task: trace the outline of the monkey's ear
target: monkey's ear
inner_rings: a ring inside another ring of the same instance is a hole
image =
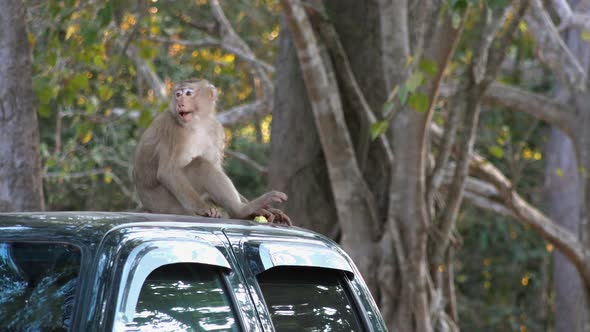
[[[206,90],[207,94],[207,95],[211,101],[216,101],[218,96],[218,92],[216,88],[211,84],[207,84]]]

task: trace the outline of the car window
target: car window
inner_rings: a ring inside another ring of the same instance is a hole
[[[0,325],[3,329],[13,331],[67,331],[72,322],[72,315],[81,257],[80,250],[76,247],[68,244],[20,242],[4,243],[0,242]]]
[[[140,331],[240,331],[239,326],[231,300],[224,283],[221,269],[209,265],[190,263],[165,265],[153,271],[147,278],[141,289],[133,320],[135,328]]]
[[[268,307],[274,326],[277,332],[304,331],[329,331],[333,332],[344,331],[362,331],[357,311],[348,291],[344,280],[345,276],[342,271],[318,268],[296,267],[276,267],[259,274],[257,278],[265,301]]]

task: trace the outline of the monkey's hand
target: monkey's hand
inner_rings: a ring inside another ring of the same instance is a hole
[[[251,217],[253,218],[257,216],[264,216],[268,221],[268,223],[288,226],[292,226],[292,223],[290,219],[284,212],[279,209],[273,208],[268,208],[264,209],[261,209],[255,212]]]
[[[196,215],[213,218],[221,218],[222,216],[220,212],[215,208],[214,207],[211,207],[207,208],[201,209],[195,212]]]

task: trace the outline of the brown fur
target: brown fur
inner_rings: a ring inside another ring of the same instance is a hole
[[[288,198],[284,193],[273,191],[264,194],[251,202],[243,201],[232,182],[223,171],[222,164],[224,144],[224,134],[223,127],[215,117],[216,89],[207,80],[195,80],[182,83],[175,87],[169,110],[158,115],[142,136],[136,149],[133,173],[133,177],[139,197],[145,208],[154,213],[194,214],[219,218],[220,213],[203,199],[205,195],[228,212],[232,218],[248,218],[258,213],[267,216],[270,220],[290,224],[290,219],[279,210],[267,208],[273,202],[283,202]]]

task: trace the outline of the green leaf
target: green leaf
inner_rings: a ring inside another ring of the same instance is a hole
[[[590,43],[590,30],[583,30],[581,33],[581,39],[585,41]]]
[[[379,136],[385,132],[389,126],[389,123],[385,121],[380,121],[372,124],[370,132],[371,132],[371,136],[372,140],[374,140]]]
[[[504,151],[501,146],[494,145],[488,148],[488,152],[495,157],[499,159],[502,159],[504,156]]]
[[[47,104],[41,104],[38,108],[38,112],[39,116],[43,118],[47,118],[49,117],[51,113],[51,109],[49,105]]]
[[[452,17],[452,25],[454,29],[458,29],[461,23],[462,18],[460,14],[456,12],[453,12]]]
[[[412,94],[408,99],[408,104],[411,108],[420,113],[426,112],[428,109],[430,104],[428,96],[423,93],[419,92]]]
[[[450,4],[453,12],[457,12],[461,13],[464,12],[468,5],[468,1],[466,0],[450,0]]]
[[[93,63],[98,67],[102,69],[103,68],[105,67],[105,64],[101,56],[99,55],[95,55],[93,59]]]
[[[93,44],[96,40],[98,35],[98,31],[95,27],[90,25],[90,23],[86,24],[81,27],[81,34],[83,38],[83,46],[89,46]]]
[[[49,65],[51,67],[55,66],[57,62],[57,54],[54,52],[49,52],[47,55],[47,65]]]
[[[139,127],[140,126],[146,128],[148,127],[151,122],[152,118],[151,112],[150,112],[147,110],[146,110],[142,112],[138,120]]]
[[[421,85],[424,80],[424,75],[423,73],[419,71],[415,71],[408,79],[405,84],[409,92],[413,92]]]
[[[111,98],[113,94],[113,90],[111,87],[103,85],[99,87],[99,98],[105,101],[110,99]]]
[[[562,177],[564,174],[562,169],[560,168],[556,168],[555,172],[557,176]]]
[[[432,77],[436,75],[438,72],[438,65],[433,61],[429,59],[424,59],[420,61],[419,66],[420,70],[428,75]]]
[[[97,16],[99,23],[100,27],[104,27],[106,26],[111,22],[112,18],[112,7],[110,3],[98,11]]]
[[[402,105],[405,105],[407,100],[408,94],[408,90],[406,84],[402,84],[399,89],[398,92],[398,96]]]
[[[387,101],[383,106],[382,113],[385,118],[392,110],[395,105],[396,104],[392,101]]]
[[[69,88],[73,91],[75,91],[88,88],[88,78],[86,74],[87,73],[78,73],[80,74],[76,74],[70,81],[69,84]]]
[[[494,10],[502,9],[503,8],[507,6],[508,2],[507,0],[488,0],[487,3],[490,8]]]
[[[52,88],[49,83],[49,80],[45,77],[36,77],[33,81],[33,89],[35,93],[39,99],[39,103],[42,105],[46,105],[53,97]]]

